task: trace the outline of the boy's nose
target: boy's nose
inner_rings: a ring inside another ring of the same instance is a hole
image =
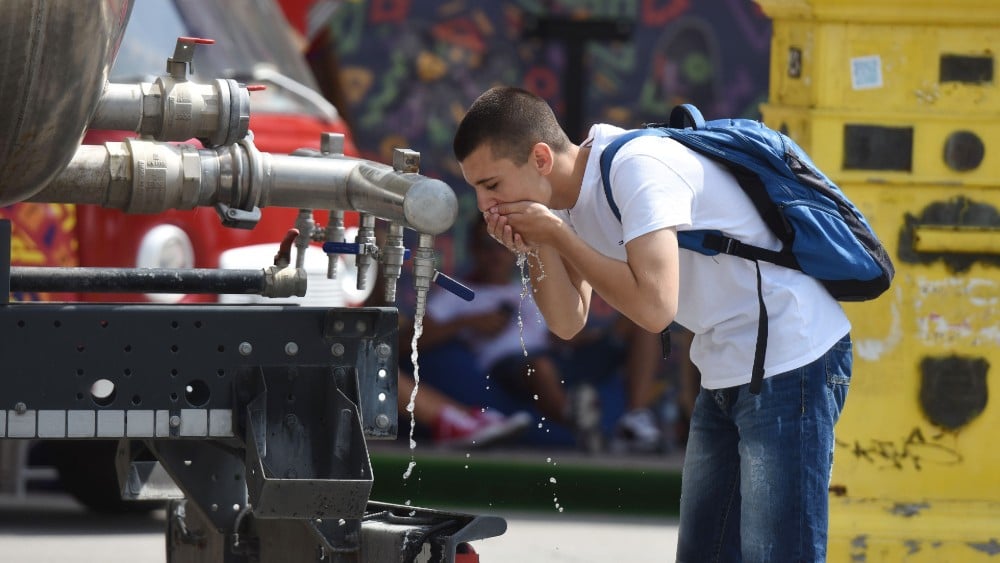
[[[476,197],[477,195],[477,205],[480,212],[485,212],[496,205],[496,200],[488,194],[482,193],[482,190],[477,190]]]

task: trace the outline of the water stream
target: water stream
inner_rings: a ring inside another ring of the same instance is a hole
[[[534,292],[530,278],[530,271],[528,262],[529,256],[534,258],[540,269],[537,281],[544,279],[545,275],[537,250],[529,252],[518,252],[516,264],[520,270],[521,292],[521,304],[523,305],[524,299]],[[564,507],[558,502],[557,481],[555,476],[550,476],[549,483],[553,489],[553,500],[554,508],[560,513],[564,511]],[[523,335],[524,326],[521,314],[521,306],[518,310],[518,325],[521,332],[521,344],[522,352],[526,358],[528,354]],[[542,416],[537,426],[539,430],[544,429],[546,418]],[[557,463],[551,457],[547,457],[545,462],[555,467]],[[535,369],[529,365],[526,374],[530,378]],[[536,393],[533,398],[536,402],[540,399]],[[543,322],[540,317],[536,322]],[[550,430],[546,428],[546,433]]]
[[[416,314],[414,321],[414,331],[411,343],[411,361],[414,367],[413,371],[414,385],[406,409],[410,416],[409,445],[411,457],[407,467],[403,474],[404,481],[409,478],[416,464],[415,457],[416,442],[414,438],[415,422],[415,404],[420,382],[418,342],[423,330],[423,315]]]
[[[414,385],[406,409],[410,416],[409,442],[410,454],[410,459],[402,476],[405,481],[409,479],[416,465],[415,456],[416,442],[414,438],[415,424],[415,404],[420,382],[418,342],[423,330],[423,316],[417,315],[414,320],[414,330],[411,345],[411,361],[413,365],[413,373]],[[541,263],[536,250],[530,253],[518,251],[516,264],[520,271],[521,291],[521,304],[533,291],[530,281],[530,272],[528,264],[529,256],[534,257],[541,267]],[[522,307],[518,306],[517,321],[520,334],[520,342],[523,355],[527,358],[528,354],[524,338],[524,322],[521,312]],[[553,490],[553,498],[554,508],[561,512],[565,509],[558,501],[557,492]],[[553,476],[548,479],[554,490],[557,483],[557,479]],[[542,429],[546,419],[542,416],[537,428]],[[547,457],[546,462],[554,467],[556,463],[551,457]],[[535,370],[529,365],[526,376],[530,377]],[[537,279],[541,280],[545,278],[544,270],[541,270]],[[465,456],[468,461],[471,457],[471,453],[466,452]],[[411,500],[407,499],[405,505],[410,506]],[[536,394],[533,398],[537,402],[540,398]],[[465,469],[469,468],[469,464],[465,464]],[[540,317],[536,322],[543,322]],[[485,378],[489,380],[488,373]]]

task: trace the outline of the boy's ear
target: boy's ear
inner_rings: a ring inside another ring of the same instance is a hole
[[[542,175],[548,175],[552,170],[554,162],[554,154],[552,149],[547,143],[539,142],[532,147],[532,153],[531,157],[536,169]]]

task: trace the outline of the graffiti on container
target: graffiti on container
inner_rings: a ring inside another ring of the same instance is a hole
[[[867,441],[859,440],[848,442],[837,440],[837,446],[861,461],[865,461],[877,466],[881,469],[892,469],[901,470],[914,469],[919,471],[928,465],[952,466],[962,463],[963,457],[957,450],[944,442],[945,434],[933,435],[928,439],[920,428],[914,427],[908,436],[899,440],[889,440],[872,438]]]
[[[964,276],[939,279],[916,277],[916,291],[913,298],[913,309],[915,313],[916,335],[925,345],[942,345],[951,347],[961,343],[976,346],[992,346],[1000,344],[1000,332],[996,327],[994,311],[1000,300],[997,296],[1000,286],[995,280]]]

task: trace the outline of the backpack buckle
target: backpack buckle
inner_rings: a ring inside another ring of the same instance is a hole
[[[736,239],[727,236],[718,231],[710,231],[705,233],[702,239],[702,246],[707,249],[720,253],[735,255],[743,245]]]

